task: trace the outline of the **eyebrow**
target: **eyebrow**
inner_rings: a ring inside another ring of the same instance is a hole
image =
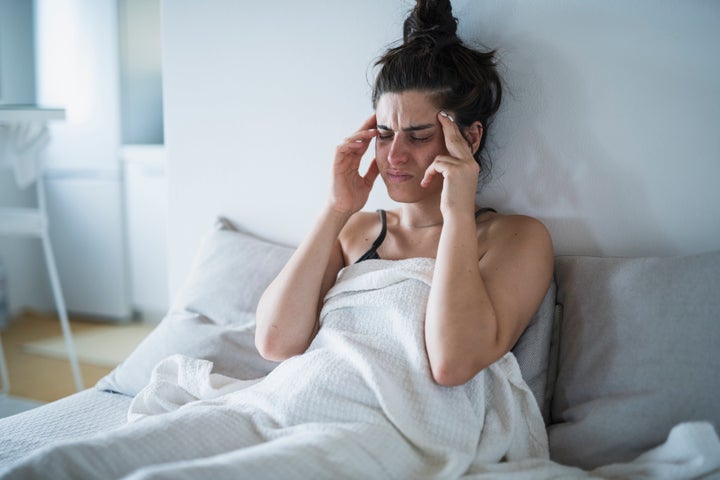
[[[435,124],[425,124],[423,125],[411,125],[408,127],[403,128],[400,130],[407,132],[423,130],[435,127]],[[387,126],[381,124],[377,124],[377,129],[391,131],[394,131]]]

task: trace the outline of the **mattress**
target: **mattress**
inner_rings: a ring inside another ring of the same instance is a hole
[[[0,419],[0,472],[32,451],[55,442],[67,439],[85,437],[101,431],[112,429],[125,423],[128,408],[133,398],[127,396],[91,388],[59,400],[16,415]]]

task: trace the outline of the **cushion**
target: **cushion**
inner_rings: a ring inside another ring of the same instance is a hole
[[[226,219],[219,219],[215,228],[205,236],[188,277],[167,314],[158,325],[131,354],[127,359],[97,384],[97,388],[135,396],[149,381],[152,370],[157,362],[173,354],[180,354],[214,361],[214,372],[240,379],[258,378],[267,374],[276,364],[263,359],[256,350],[254,342],[255,310],[263,291],[289,259],[295,249],[269,242],[236,230]]]
[[[559,301],[563,307],[562,321],[559,327],[558,368],[553,390],[550,425],[548,429],[551,459],[586,469],[609,463],[629,461],[644,451],[662,443],[674,425],[682,421],[707,420],[720,430],[720,412],[717,395],[720,390],[720,356],[716,351],[720,335],[720,251],[682,257],[658,258],[601,258],[574,256],[556,258],[555,270]]]
[[[537,401],[546,423],[548,423],[550,403],[545,399],[550,357],[550,348],[556,301],[556,283],[551,282],[543,301],[531,321],[529,325],[512,350],[517,359],[521,372]]]

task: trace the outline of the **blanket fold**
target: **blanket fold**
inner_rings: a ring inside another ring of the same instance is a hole
[[[212,399],[251,386],[262,379],[246,380],[239,380],[211,372],[214,363],[207,360],[197,359],[177,354],[163,359],[154,367],[149,384],[133,398],[128,413],[128,421],[133,422],[151,415],[156,415],[172,411],[187,403],[202,399]]]

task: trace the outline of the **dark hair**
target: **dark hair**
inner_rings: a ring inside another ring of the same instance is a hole
[[[480,120],[484,130],[480,145],[474,157],[481,167],[483,177],[489,173],[490,167],[488,159],[481,161],[481,153],[485,144],[490,121],[499,108],[502,96],[501,80],[497,72],[494,59],[495,51],[483,52],[466,46],[457,35],[457,19],[453,16],[450,0],[417,0],[417,4],[404,22],[403,31],[403,43],[386,51],[374,65],[379,68],[372,94],[373,108],[384,93],[397,93],[409,90],[421,90],[430,93],[439,108],[454,112],[456,120],[461,127]]]

